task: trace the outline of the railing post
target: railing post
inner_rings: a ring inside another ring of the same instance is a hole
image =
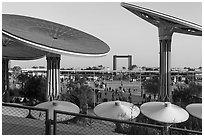
[[[56,135],[56,128],[57,118],[57,114],[55,110],[54,109],[54,114],[53,127],[53,135]]]
[[[172,135],[172,131],[170,127],[169,130],[169,135]]]
[[[51,135],[51,125],[52,121],[53,120],[49,119],[49,110],[46,111],[45,125],[45,134],[47,135]]]
[[[50,119],[49,119],[45,121],[46,133],[46,135],[51,135],[51,124],[52,120]]]
[[[161,128],[162,130],[161,129],[162,133],[160,134],[164,135],[165,134],[164,130],[165,132],[165,127],[164,126]]]

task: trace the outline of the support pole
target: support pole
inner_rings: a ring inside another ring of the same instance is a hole
[[[46,60],[47,58],[47,90],[46,97],[48,101],[51,101],[58,98],[59,97],[60,89],[60,55],[56,54],[48,54]]]
[[[172,96],[171,89],[172,91],[171,82],[171,40],[173,32],[173,28],[169,25],[168,24],[164,24],[159,27],[159,33],[160,51],[160,87],[159,96],[159,100],[163,102],[171,102],[172,100]]]
[[[9,68],[8,70],[9,59],[3,58],[2,59],[2,95],[6,97],[6,100],[4,101],[9,102],[10,101],[9,98],[10,98],[9,87],[9,71],[8,73]]]
[[[130,55],[128,55],[128,68],[129,70],[132,65],[132,56]]]
[[[113,58],[113,70],[116,70],[117,69],[116,64],[117,64],[116,59],[116,55],[114,55]]]

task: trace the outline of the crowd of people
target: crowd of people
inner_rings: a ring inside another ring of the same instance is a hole
[[[123,84],[123,81],[118,82],[118,83],[117,87],[111,87],[111,83],[110,85],[103,81],[95,81],[93,87],[93,88],[96,92],[97,98],[97,102],[101,102],[112,101],[119,100],[128,102],[136,104],[140,104],[151,100],[153,99],[151,94],[147,95],[141,91],[134,85],[133,85],[130,87],[125,86],[125,84]],[[137,100],[139,98],[141,99]],[[136,100],[135,97],[137,98]],[[155,100],[155,97],[154,98]]]
[[[100,77],[96,80],[87,80],[88,85],[92,88],[95,93],[95,103],[97,104],[102,102],[119,100],[133,103],[134,104],[141,104],[145,102],[146,102],[157,99],[155,95],[147,94],[144,93],[144,90],[141,89],[140,85],[134,85],[135,83],[127,81],[121,81],[123,80],[118,81],[114,81],[118,83],[112,84],[113,81],[107,80],[104,78]],[[66,84],[70,82],[70,78],[66,78],[62,80],[61,81],[61,85],[62,83],[61,90],[62,92],[66,92],[67,89]],[[112,86],[113,85],[115,86]],[[128,85],[130,86],[127,86]]]

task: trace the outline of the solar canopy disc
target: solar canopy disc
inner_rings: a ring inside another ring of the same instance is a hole
[[[140,113],[140,111],[138,107],[131,103],[122,101],[108,101],[110,102],[105,102],[98,105],[94,108],[94,113],[98,116],[108,118],[124,120],[133,119],[137,117]]]
[[[12,60],[29,60],[38,59],[44,57],[46,54],[46,52],[41,50],[35,49],[37,48],[32,48],[29,44],[18,40],[8,36],[4,34],[2,36],[2,57],[5,58]]]
[[[79,113],[80,111],[79,107],[76,105],[70,102],[63,101],[59,101],[55,100],[56,101],[50,101],[41,103],[35,106],[35,107],[39,108],[43,108],[48,109],[49,113],[49,119],[54,119],[54,110],[65,111],[63,112]],[[31,113],[31,115],[37,119],[44,120],[46,119],[46,115],[40,115],[42,114],[41,112],[36,110],[32,110]],[[70,119],[76,117],[71,115],[65,114],[57,114],[57,119],[58,121],[62,121],[68,119]]]
[[[200,36],[202,36],[202,26],[199,25],[182,19],[169,15],[152,10],[145,8],[130,4],[121,2],[121,6],[125,8],[134,14],[145,20],[150,23],[158,27],[160,27],[161,24],[165,23],[165,25],[168,25],[173,28],[173,32],[181,33],[186,34]]]
[[[186,106],[187,111],[192,115],[200,119],[202,119],[202,103],[192,103],[194,104],[190,104]]]
[[[10,36],[32,45],[32,47],[52,53],[59,54],[83,55],[92,56],[102,56],[107,54],[110,50],[109,46],[105,43],[99,39],[91,35],[73,28],[67,26],[52,22],[44,20],[31,17],[28,17],[19,15],[3,14],[2,17],[2,25],[3,33]]]
[[[140,108],[141,112],[147,117],[151,119],[156,120],[156,121],[170,124],[175,123],[180,123],[186,121],[189,117],[189,115],[187,111],[180,107],[176,105],[172,104],[169,102],[148,102],[143,104],[142,104]]]

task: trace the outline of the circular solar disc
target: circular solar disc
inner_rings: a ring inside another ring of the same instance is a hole
[[[109,51],[110,49],[108,45],[101,40],[91,35],[73,28],[67,26],[52,22],[44,20],[31,17],[28,17],[19,15],[3,14],[2,17],[2,24],[3,34],[5,34],[12,37],[22,41],[30,44],[32,47],[49,52],[57,54],[67,54],[78,55],[97,56],[101,56],[106,55]]]
[[[140,112],[139,108],[131,103],[122,101],[108,101],[110,102],[105,102],[98,105],[94,108],[94,113],[98,116],[104,117],[108,118],[117,119],[125,120],[132,119],[136,118],[139,114]]]
[[[44,102],[37,105],[35,107],[48,109],[49,111],[49,119],[54,119],[53,114],[54,114],[54,110],[58,110],[62,111],[75,113],[79,113],[79,111],[80,111],[78,106],[70,102],[60,101],[47,101],[49,102]],[[36,119],[45,120],[45,113],[40,111],[34,110],[32,110],[31,113],[31,115],[35,117]],[[75,117],[76,116],[73,116],[65,114],[57,114],[57,120],[60,121],[61,121]]]
[[[29,44],[18,40],[4,34],[2,36],[2,56],[3,58],[7,58],[11,60],[27,60],[38,59],[44,57],[46,54],[46,52],[41,50],[35,49],[37,48],[32,48]]]
[[[189,115],[187,111],[180,107],[176,105],[172,104],[169,102],[148,102],[141,105],[140,109],[142,113],[143,114],[147,117],[154,120],[165,123],[180,123],[186,121],[189,117]]]
[[[202,104],[200,103],[192,103],[194,104],[190,104],[186,106],[187,111],[192,115],[200,119],[202,119]]]

